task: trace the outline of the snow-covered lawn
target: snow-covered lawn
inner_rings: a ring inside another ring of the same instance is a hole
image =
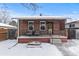
[[[79,56],[79,40],[76,39],[73,39],[73,40],[68,40],[68,42],[67,43],[61,43],[57,45],[56,44],[50,44],[50,43],[42,43],[41,45],[38,45],[38,46],[28,46],[25,42],[24,44],[20,43],[13,47],[12,46],[15,45],[17,43],[17,40],[5,40],[5,41],[0,41],[0,56],[2,55],[2,56],[63,56],[63,55],[66,55],[66,56]],[[12,48],[11,47],[12,47]]]
[[[70,40],[66,43],[63,44],[64,49],[71,55],[79,56],[79,40],[77,39],[73,39],[71,40]]]
[[[74,54],[78,56],[79,56],[79,40],[72,40],[73,44],[73,45],[68,48],[69,50],[70,51]]]
[[[27,48],[27,44],[18,44],[12,48],[10,50],[9,48],[13,46],[13,45],[17,43],[17,41],[15,40],[7,40],[5,41],[1,41],[0,44],[0,55],[7,56],[62,56],[62,54],[56,46],[52,44],[46,43],[42,43],[38,48],[37,46],[34,48]]]

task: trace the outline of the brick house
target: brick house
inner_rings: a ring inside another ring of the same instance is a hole
[[[48,42],[50,42],[50,38],[52,37],[53,39],[56,35],[59,39],[60,36],[62,40],[60,40],[64,42],[67,41],[66,36],[65,23],[67,18],[58,16],[27,16],[25,17],[17,17],[18,21],[18,42],[24,42],[24,43],[32,41]]]

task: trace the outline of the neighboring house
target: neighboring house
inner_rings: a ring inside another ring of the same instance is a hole
[[[17,22],[16,21],[12,21],[8,23],[10,24],[8,25],[17,26]]]
[[[79,20],[77,21],[70,22],[65,24],[65,27],[68,31],[68,39],[79,39]]]
[[[10,35],[10,33],[9,35],[10,30],[14,30],[18,28],[17,27],[10,25],[2,23],[0,23],[0,40],[4,40],[9,39]],[[14,37],[13,35],[12,37]],[[15,34],[14,33],[14,35],[15,35]]]
[[[55,35],[57,35],[56,39],[58,36],[58,40],[60,36],[61,37],[63,42],[67,41],[67,39],[63,39],[64,37],[67,38],[66,36],[65,23],[67,18],[66,17],[54,16],[27,16],[25,17],[17,17],[16,20],[17,18],[19,23],[18,26],[18,42],[26,42],[35,41],[46,42],[50,42],[50,39],[55,37]]]

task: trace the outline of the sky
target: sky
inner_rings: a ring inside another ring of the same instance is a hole
[[[78,19],[79,19],[79,3],[37,3],[37,4],[39,7],[36,12],[33,11],[26,8],[20,4],[18,3],[6,3],[7,8],[9,11],[11,16],[15,17],[18,16],[28,16],[39,15],[41,12],[42,15],[46,15],[51,16],[49,15],[54,16],[66,16],[72,18],[73,20]],[[4,5],[2,4],[0,4],[0,8],[4,7]]]

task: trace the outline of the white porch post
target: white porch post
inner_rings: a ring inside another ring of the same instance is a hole
[[[19,21],[21,20],[18,20],[18,38],[19,36],[19,23],[20,25]]]
[[[18,18],[18,23],[17,34],[17,40],[18,42],[19,34],[19,20]]]
[[[19,18],[18,21],[18,26],[17,30],[18,28],[17,33],[18,31],[17,36],[17,41],[18,43],[19,33]]]

